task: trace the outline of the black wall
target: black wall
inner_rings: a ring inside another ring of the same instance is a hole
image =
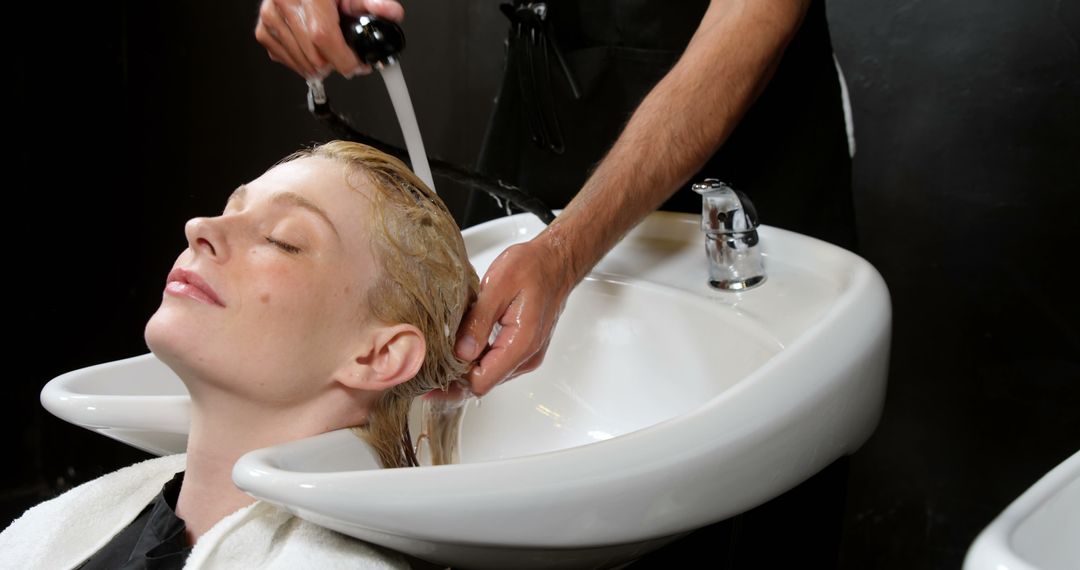
[[[894,310],[893,362],[884,418],[872,441],[853,457],[842,556],[848,568],[956,568],[977,533],[1044,473],[1080,448],[1080,309],[1071,276],[1080,218],[1080,3],[1072,2],[862,2],[832,1],[830,14],[835,50],[847,74],[853,102],[858,143],[855,165],[855,188],[864,256],[881,271],[892,291]]]
[[[880,270],[891,288],[895,312],[893,362],[884,418],[874,437],[851,460],[839,558],[843,568],[956,568],[975,535],[1038,477],[1080,448],[1080,303],[1071,290],[1080,184],[1080,8],[1076,2],[863,2],[836,0],[828,5],[834,44],[851,90],[858,144],[854,179],[863,255]],[[52,417],[37,402],[42,385],[62,372],[144,353],[143,326],[160,302],[164,277],[184,245],[183,224],[189,217],[219,213],[227,193],[301,145],[328,137],[306,111],[304,82],[268,59],[253,37],[256,3],[200,1],[175,4],[112,1],[60,15],[52,3],[19,8],[9,40],[16,62],[11,94],[8,170],[10,267],[14,372],[8,379],[7,464],[0,487],[0,525],[61,490],[146,456]],[[468,165],[475,159],[502,63],[503,21],[492,2],[470,1],[406,3],[409,48],[402,62],[430,154]],[[331,99],[373,136],[401,143],[383,83],[369,77],[327,82]],[[439,189],[459,216],[466,197],[445,183]]]

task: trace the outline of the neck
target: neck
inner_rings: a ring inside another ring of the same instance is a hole
[[[209,394],[192,395],[192,418],[187,450],[187,466],[177,502],[176,515],[185,522],[188,543],[193,544],[221,519],[241,508],[254,503],[255,499],[234,486],[231,475],[235,462],[247,452],[319,434],[352,424],[358,414],[350,413],[351,418],[338,425],[327,423],[327,418],[338,417],[321,400],[290,406],[265,407],[219,391]],[[366,417],[365,409],[359,416]]]

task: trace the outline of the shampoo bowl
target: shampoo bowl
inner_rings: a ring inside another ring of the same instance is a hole
[[[1046,474],[1005,509],[987,528],[982,531],[968,551],[963,570],[1074,570],[1080,567],[1080,544],[1076,541],[1080,534],[1080,450]]]
[[[859,256],[815,239],[768,226],[759,227],[768,277],[763,285],[738,294],[711,290],[698,216],[655,213],[630,233],[570,296],[542,368],[503,385],[465,411],[460,464],[389,470],[379,469],[368,448],[347,430],[251,452],[236,464],[233,475],[239,488],[327,527],[435,562],[469,568],[609,567],[625,563],[701,527],[746,511],[787,491],[843,455],[853,453],[875,429],[884,400],[891,320],[888,291],[878,272]],[[42,403],[54,415],[153,453],[183,452],[189,411],[185,387],[152,353],[69,372],[52,380],[41,393]],[[480,275],[506,246],[529,239],[544,228],[532,215],[521,214],[489,222],[464,231],[471,258]]]

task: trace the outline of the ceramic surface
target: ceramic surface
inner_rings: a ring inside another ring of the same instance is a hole
[[[698,528],[748,510],[790,489],[836,459],[859,448],[876,426],[884,399],[891,319],[888,291],[878,272],[859,256],[815,239],[767,226],[760,227],[768,279],[762,286],[738,294],[709,289],[703,237],[697,217],[659,212],[636,227],[570,296],[542,368],[503,385],[467,410],[462,433],[462,462],[455,465],[392,470],[380,470],[366,447],[347,430],[249,453],[237,463],[233,478],[242,489],[328,527],[436,562],[464,567],[600,567],[626,562]],[[42,404],[62,418],[155,453],[179,452],[184,448],[189,403],[184,388],[170,370],[149,354],[71,372],[54,379],[42,392]],[[525,213],[465,230],[470,257],[480,274],[506,246],[534,237],[544,226]]]

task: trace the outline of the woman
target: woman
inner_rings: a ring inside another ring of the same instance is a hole
[[[183,380],[191,395],[191,425],[187,454],[148,460],[92,481],[31,509],[0,535],[0,566],[110,568],[247,566],[251,567],[359,567],[368,560],[376,567],[405,566],[401,557],[306,522],[240,491],[231,481],[232,464],[245,452],[351,426],[372,445],[386,468],[418,464],[406,421],[413,398],[436,389],[446,390],[464,375],[468,365],[453,355],[454,333],[479,286],[457,226],[442,201],[399,161],[361,144],[336,141],[290,156],[231,195],[221,216],[190,219],[185,228],[188,244],[168,276],[161,305],[145,326],[148,347]],[[430,398],[425,425],[434,464],[453,461],[460,407]]]

